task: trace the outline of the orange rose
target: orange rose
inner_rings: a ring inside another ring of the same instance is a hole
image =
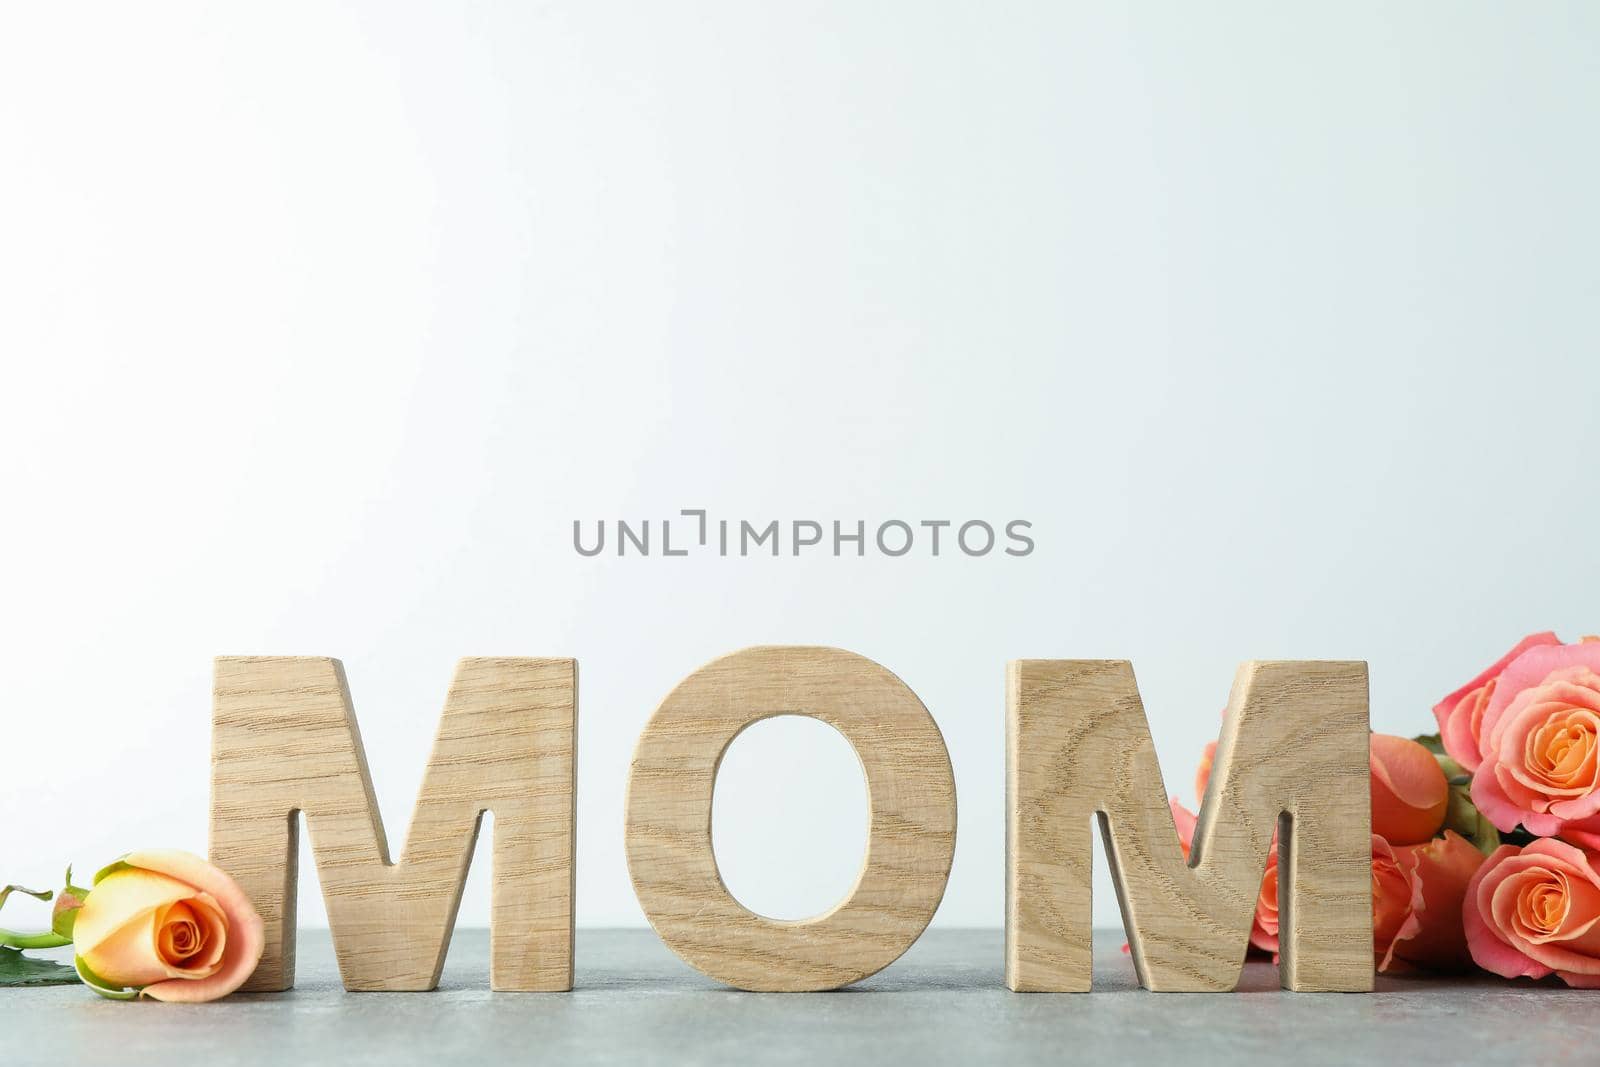
[[[1372,898],[1374,954],[1379,972],[1391,969],[1395,942],[1413,937],[1421,924],[1417,912],[1417,883],[1402,865],[1392,846],[1376,833],[1371,839],[1371,894]]]
[[[1413,965],[1440,970],[1459,969],[1466,952],[1461,931],[1460,907],[1468,877],[1484,857],[1455,833],[1447,831],[1444,839],[1426,844],[1396,848],[1376,834],[1372,835],[1371,891],[1372,895],[1374,958],[1378,972],[1405,971]],[[1277,955],[1279,923],[1276,850],[1268,863],[1251,935],[1251,944]]]
[[[1379,971],[1403,970],[1415,966],[1436,970],[1456,970],[1465,966],[1469,958],[1462,930],[1462,902],[1468,882],[1485,857],[1454,831],[1446,831],[1442,839],[1396,848],[1377,835],[1372,835],[1372,895],[1375,962]],[[1278,849],[1274,840],[1258,895],[1249,938],[1250,947],[1278,958],[1280,926]],[[1188,858],[1198,818],[1173,797],[1170,805],[1183,854]]]
[[[1469,959],[1461,929],[1461,904],[1467,881],[1484,857],[1470,843],[1450,830],[1436,840],[1449,806],[1449,783],[1435,756],[1415,741],[1390,735],[1372,734],[1369,751],[1371,803],[1374,953],[1378,971],[1402,970],[1412,965],[1441,970],[1458,969]],[[1279,943],[1278,858],[1276,842],[1267,860],[1249,937],[1251,947],[1277,956]],[[1170,803],[1184,855],[1188,856],[1197,818],[1173,797]],[[1203,796],[1208,785],[1217,746],[1215,741],[1205,747],[1196,777],[1196,792]]]
[[[1249,940],[1251,946],[1273,956],[1274,962],[1278,961],[1279,943],[1279,908],[1278,843],[1275,835],[1268,858],[1263,881],[1259,892]]]
[[[1472,963],[1463,931],[1462,908],[1469,881],[1485,860],[1483,853],[1453,831],[1446,831],[1443,837],[1421,844],[1393,849],[1397,862],[1410,881],[1409,914],[1417,920],[1408,927],[1403,923],[1380,962],[1379,971],[1397,970],[1407,963],[1431,970],[1452,971],[1465,969]]]
[[[1373,734],[1370,739],[1371,807],[1371,831],[1395,846],[1417,844],[1431,840],[1443,824],[1449,800],[1448,781],[1433,754],[1415,741],[1391,735]]]
[[[73,920],[72,933],[78,970],[85,983],[104,995],[127,1000],[142,994],[162,1001],[197,1002],[217,999],[237,989],[253,971],[264,949],[263,923],[247,896],[229,876],[198,857],[178,850],[134,852],[100,872]]]
[[[1473,959],[1484,969],[1500,976],[1542,978],[1554,972],[1573,988],[1600,988],[1600,877],[1592,855],[1562,841],[1541,838],[1520,849],[1512,845],[1501,845],[1481,866],[1470,881],[1463,906],[1464,933]]]
[[[1402,865],[1393,848],[1379,836],[1372,835],[1372,864],[1371,875],[1373,918],[1374,956],[1378,970],[1389,970],[1393,965],[1394,946],[1400,941],[1415,937],[1420,928],[1420,919],[1416,916],[1417,888],[1413,875]],[[1280,917],[1278,904],[1279,870],[1277,851],[1275,846],[1268,859],[1249,939],[1253,947],[1272,954],[1276,962],[1279,950]]]

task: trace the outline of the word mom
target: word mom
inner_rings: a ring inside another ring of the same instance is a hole
[[[1361,991],[1372,989],[1366,664],[1329,661],[1248,662],[1238,671],[1190,857],[1182,854],[1133,672],[1128,661],[1014,660],[1007,673],[1006,983],[1014,991],[1088,991],[1091,983],[1091,824],[1099,819],[1140,984],[1152,990],[1231,990],[1240,976],[1255,902],[1275,832],[1280,849],[1281,984],[1292,990]],[[688,676],[664,699],[637,742],[626,791],[625,846],[633,885],[650,923],[670,948],[704,974],[745,990],[810,991],[837,988],[868,977],[897,959],[924,931],[945,891],[955,843],[956,801],[950,758],[935,722],[912,690],[880,664],[843,650],[819,647],[754,647],[719,658]],[[467,658],[457,665],[400,863],[391,862],[342,665],[324,657],[224,657],[216,660],[210,852],[254,900],[266,924],[266,952],[246,989],[276,991],[293,986],[299,812],[306,817],[343,980],[349,990],[427,990],[437,986],[483,812],[494,812],[490,982],[493,990],[562,991],[572,988],[577,662],[566,658]],[[864,867],[852,894],[829,913],[801,922],[768,919],[741,906],[721,883],[710,838],[712,792],[720,758],[736,735],[751,723],[780,714],[808,714],[839,729],[862,759],[871,818]]]

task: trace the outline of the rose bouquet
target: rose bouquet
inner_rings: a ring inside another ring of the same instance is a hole
[[[1529,636],[1470,682],[1434,706],[1443,763],[1458,771],[1458,780],[1470,780],[1470,802],[1506,837],[1468,881],[1462,907],[1464,935],[1473,960],[1485,970],[1506,977],[1558,975],[1569,987],[1600,988],[1600,807],[1600,639],[1590,637],[1568,645],[1549,632]]]
[[[0,891],[0,905],[14,891],[54,902],[51,930],[30,935],[0,930],[0,985],[38,985],[80,980],[100,995],[113,999],[149,998],[171,1002],[200,1002],[218,999],[236,990],[255,969],[264,948],[263,922],[248,898],[230,876],[196,856],[175,849],[133,852],[98,872],[88,889],[73,885],[70,867],[59,894],[8,886]],[[74,968],[23,955],[23,950],[68,947],[74,949]]]
[[[1474,965],[1500,976],[1542,978],[1553,973],[1573,987],[1600,987],[1600,668],[1600,638],[1565,645],[1551,632],[1528,637],[1484,671],[1433,707],[1440,732],[1410,739],[1374,733],[1370,747],[1374,958],[1378,972],[1461,971]],[[1249,942],[1254,950],[1276,956],[1279,947],[1277,849],[1268,859]],[[1173,797],[1172,810],[1185,854],[1194,834],[1196,816]],[[1203,751],[1195,785],[1204,796],[1216,749],[1215,741]]]

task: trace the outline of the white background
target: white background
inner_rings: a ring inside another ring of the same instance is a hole
[[[390,834],[402,835],[455,659],[474,654],[576,655],[582,667],[578,911],[582,924],[641,923],[622,858],[621,803],[631,743],[676,680],[712,656],[752,643],[832,643],[879,659],[921,695],[948,738],[960,794],[959,849],[939,924],[1002,922],[1003,664],[1016,656],[1133,658],[1172,790],[1192,801],[1192,768],[1243,658],[1369,659],[1375,727],[1404,734],[1433,729],[1428,706],[1529,630],[1597,631],[1600,233],[1600,4],[1426,3],[331,3],[269,4],[5,2],[0,30],[0,715],[0,880],[51,883],[69,859],[88,869],[133,846],[205,847],[210,657],[222,653],[322,654],[345,660]],[[847,748],[825,728],[773,724],[739,742],[719,793],[718,840],[728,878],[745,901],[779,916],[821,911],[848,887],[863,839],[862,785]],[[692,506],[735,518],[1030,518],[1039,546],[1031,557],[580,559],[571,547],[571,520],[659,517]],[[487,921],[487,864],[481,848],[461,921]],[[307,862],[302,920],[324,921]],[[1096,918],[1116,922],[1115,899],[1100,891]]]

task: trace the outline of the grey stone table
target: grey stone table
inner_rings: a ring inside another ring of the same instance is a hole
[[[288,994],[239,996],[206,1006],[113,1003],[74,987],[0,992],[0,1064],[215,1065],[229,1064],[758,1063],[1148,1063],[1179,1067],[1200,1063],[1309,1065],[1373,1061],[1396,1064],[1600,1064],[1600,993],[1571,991],[1553,983],[1381,978],[1371,995],[1283,993],[1270,964],[1248,963],[1242,991],[1234,994],[1153,994],[1138,990],[1117,934],[1097,935],[1096,993],[1085,995],[1011,995],[1002,985],[1002,933],[998,931],[931,931],[892,967],[852,989],[826,994],[756,994],[734,991],[702,977],[672,956],[648,930],[578,932],[576,989],[566,994],[491,993],[487,987],[487,933],[476,930],[458,932],[437,993],[346,994],[339,983],[326,931],[301,933],[298,988]]]

